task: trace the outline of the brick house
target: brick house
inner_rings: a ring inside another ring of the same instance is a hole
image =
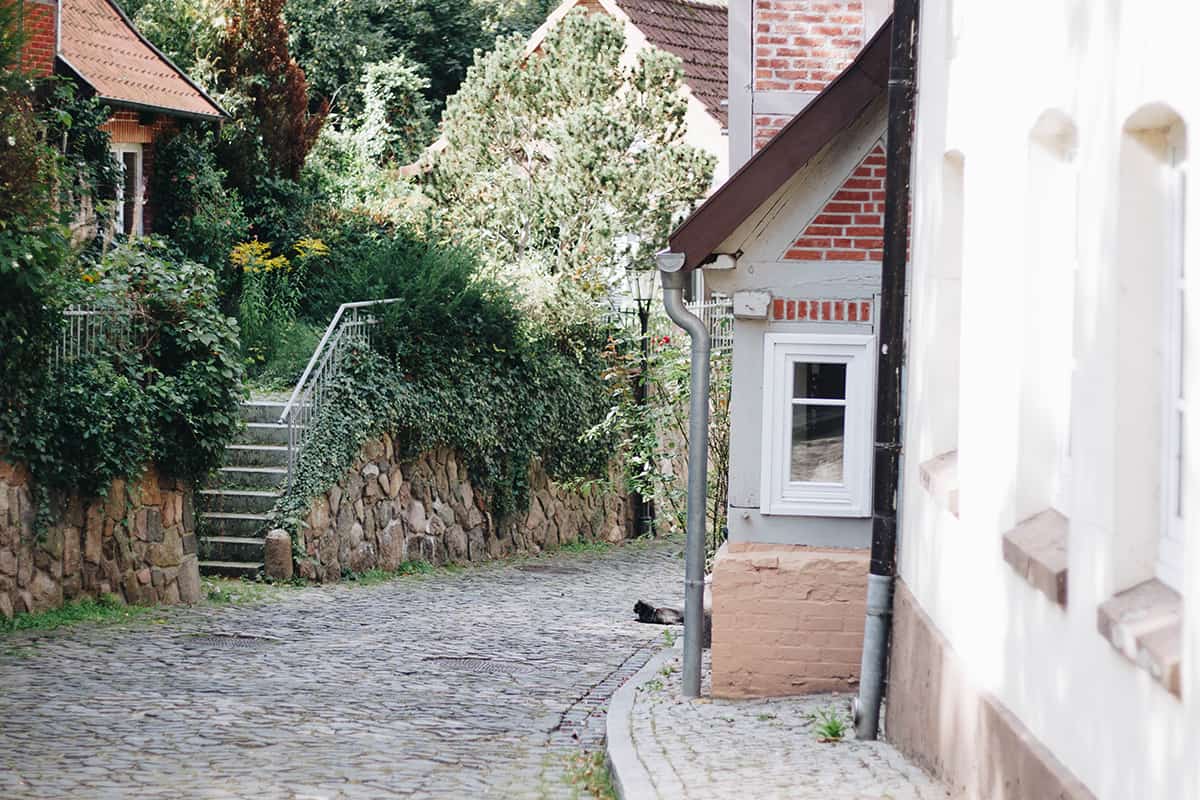
[[[107,0],[18,0],[22,26],[27,38],[20,67],[37,76],[59,75],[73,79],[83,92],[104,102],[114,112],[103,128],[111,137],[113,154],[123,168],[124,180],[121,202],[117,204],[116,229],[124,234],[142,234],[154,231],[154,204],[147,192],[154,166],[155,142],[187,120],[211,124],[227,117],[221,107],[138,32],[130,20],[116,4]]]
[[[714,696],[737,697],[853,690],[859,674],[870,539],[875,367],[875,325],[883,233],[887,70],[890,24],[869,2],[841,1],[755,0],[730,5],[730,146],[734,175],[670,236],[669,250],[684,257],[683,269],[704,272],[704,286],[734,298],[728,536],[712,569],[712,689]]]

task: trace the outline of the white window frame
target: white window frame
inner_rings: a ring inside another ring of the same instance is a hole
[[[863,334],[774,333],[765,335],[764,354],[763,434],[761,475],[761,513],[769,515],[864,517],[871,515],[872,445],[874,424],[875,336]],[[847,365],[846,381],[843,482],[794,482],[789,479],[794,363],[843,363]]]
[[[1183,477],[1185,456],[1183,439],[1186,414],[1183,380],[1184,328],[1183,312],[1186,293],[1186,275],[1184,253],[1186,222],[1186,174],[1183,168],[1181,131],[1173,131],[1169,134],[1165,172],[1168,258],[1165,273],[1164,353],[1163,408],[1162,518],[1157,571],[1159,579],[1177,589],[1182,589],[1185,539],[1185,518]]]
[[[144,151],[142,143],[112,143],[111,150],[118,163],[122,175],[116,206],[116,233],[124,233],[124,191],[125,179],[124,172],[125,168],[123,153],[134,153],[136,166],[135,179],[136,194],[134,202],[134,218],[131,230],[131,235],[141,236],[144,232],[143,222],[144,192],[143,184],[144,174]]]

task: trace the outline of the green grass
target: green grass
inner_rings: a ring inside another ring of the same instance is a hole
[[[46,631],[85,622],[104,623],[113,623],[132,620],[150,611],[151,607],[133,606],[126,605],[114,595],[105,595],[97,599],[85,599],[69,603],[59,608],[43,612],[18,614],[12,620],[0,620],[0,634],[32,630]]]
[[[214,605],[252,605],[277,598],[286,590],[286,586],[236,578],[225,578],[212,576],[202,578],[202,592],[207,601]]]
[[[566,781],[586,797],[591,797],[597,800],[615,800],[616,796],[611,777],[603,751],[577,753],[568,757]]]
[[[610,543],[605,541],[590,541],[577,540],[560,545],[556,550],[549,550],[548,553],[560,552],[573,554],[592,553],[599,553],[608,551],[614,546]]]
[[[349,583],[360,585],[374,585],[386,582],[398,577],[430,574],[439,569],[427,561],[419,560],[403,562],[393,571],[374,569],[358,573],[346,573],[342,578]],[[461,566],[448,564],[440,568],[442,570],[452,572],[462,570]]]

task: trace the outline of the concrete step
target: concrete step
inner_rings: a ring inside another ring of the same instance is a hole
[[[286,405],[283,401],[246,401],[241,404],[241,413],[243,421],[258,423],[277,423]]]
[[[257,489],[278,489],[283,487],[288,479],[286,467],[227,467],[218,468],[210,477],[208,488]]]
[[[231,536],[260,537],[264,536],[270,520],[269,515],[240,512],[224,512],[204,511],[199,515],[203,523],[205,536]]]
[[[201,547],[205,558],[212,561],[223,562],[262,563],[264,558],[264,540],[255,537],[219,536],[211,536],[204,539]]]
[[[226,447],[225,460],[225,466],[273,466],[286,468],[288,457],[288,450],[287,446],[268,445],[232,444]]]
[[[203,489],[198,492],[201,510],[212,512],[231,512],[265,514],[270,512],[281,493],[272,490],[230,489]]]
[[[199,561],[199,570],[202,575],[208,575],[235,578],[255,578],[263,569],[263,562],[237,562],[212,560],[212,561]]]
[[[288,429],[287,425],[271,422],[250,422],[245,425],[239,433],[236,442],[239,444],[288,445]]]

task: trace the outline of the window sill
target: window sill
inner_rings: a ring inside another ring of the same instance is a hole
[[[1030,585],[1047,596],[1051,601],[1065,608],[1067,604],[1068,580],[1068,519],[1054,509],[1048,509],[1022,522],[1003,535],[1002,548],[1005,561]]]
[[[1098,630],[1120,653],[1151,674],[1154,679],[1176,697],[1181,697],[1182,600],[1177,592],[1157,580],[1149,580],[1116,595],[1098,608]]]
[[[957,518],[959,514],[959,486],[957,456],[957,451],[951,451],[937,456],[920,464],[919,468],[922,485],[938,504]]]

